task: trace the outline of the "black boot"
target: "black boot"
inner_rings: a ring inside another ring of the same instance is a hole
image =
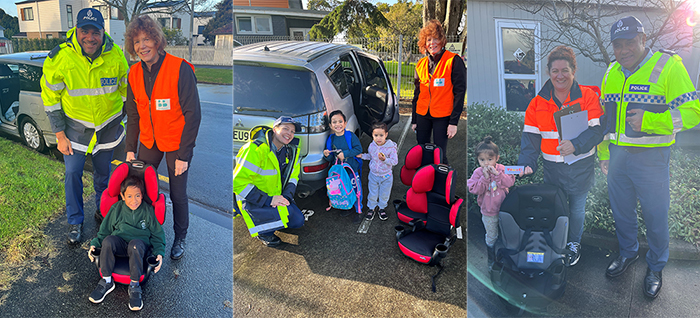
[[[496,248],[487,246],[488,263],[488,269],[490,272],[492,268],[495,261],[495,249]]]

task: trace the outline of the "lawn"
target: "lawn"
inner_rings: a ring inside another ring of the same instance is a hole
[[[233,77],[232,68],[223,69],[207,68],[201,67],[197,68],[196,66],[195,72],[198,82],[203,83],[220,84],[224,84],[231,85]]]
[[[47,156],[31,150],[20,144],[0,137],[0,205],[0,256],[0,261],[9,262],[18,262],[43,244],[43,228],[52,217],[65,211],[64,178],[65,167],[62,163]],[[85,198],[93,194],[92,176],[89,172],[83,176]]]

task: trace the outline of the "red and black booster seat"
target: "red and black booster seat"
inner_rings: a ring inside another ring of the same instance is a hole
[[[408,190],[406,204],[411,210],[425,215],[425,221],[417,218],[406,222],[413,228],[407,229],[402,226],[395,226],[398,245],[404,255],[418,262],[432,266],[438,265],[442,269],[440,262],[446,255],[456,237],[454,228],[458,226],[460,209],[463,201],[460,197],[452,196],[453,188],[452,182],[454,170],[450,166],[431,164],[418,170],[415,174],[412,187]],[[435,278],[440,272],[433,277],[433,291],[435,291]]]
[[[412,185],[413,178],[417,170],[429,164],[442,164],[445,162],[444,153],[440,147],[431,143],[417,145],[411,148],[406,155],[404,163],[401,169],[400,177],[403,184],[410,186]],[[411,211],[406,205],[406,203],[400,200],[394,200],[393,202],[395,210],[400,221],[404,223],[408,223],[412,220],[417,218],[426,221],[425,213]]]
[[[116,167],[112,173],[108,184],[108,188],[102,193],[100,207],[100,211],[103,217],[106,217],[111,207],[121,199],[120,195],[121,185],[124,180],[129,176],[134,175],[144,181],[145,193],[143,197],[144,204],[149,204],[153,206],[157,220],[162,225],[165,220],[165,194],[159,193],[158,184],[158,176],[153,166],[148,165],[141,161],[134,160],[130,162],[125,162]],[[113,277],[115,282],[128,285],[130,283],[129,258],[116,256]],[[145,283],[158,264],[155,256],[151,254],[150,248],[144,258],[144,273],[139,280],[141,284]],[[100,249],[96,249],[93,253],[95,266],[100,269],[99,259]]]

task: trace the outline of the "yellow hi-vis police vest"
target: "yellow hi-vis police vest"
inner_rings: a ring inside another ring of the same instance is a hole
[[[599,160],[609,160],[608,144],[612,143],[621,146],[648,147],[663,147],[672,145],[675,141],[675,133],[695,127],[700,121],[700,105],[697,94],[680,57],[672,53],[657,52],[640,68],[626,79],[619,63],[613,62],[609,67],[601,84],[602,104],[608,119],[614,123],[615,128],[598,147]],[[645,109],[640,133],[634,131],[626,121],[627,111],[634,109]]]
[[[273,133],[271,127],[257,126],[250,131],[251,140],[242,147],[236,156],[236,165],[233,172],[233,191],[236,195],[236,203],[252,237],[257,237],[258,233],[277,228],[287,227],[289,214],[287,206],[280,206],[276,208],[278,216],[271,216],[267,215],[263,218],[257,218],[254,212],[245,209],[244,202],[249,193],[256,188],[270,196],[281,195],[287,183],[298,184],[300,168],[299,150],[296,146],[288,145],[289,149],[293,154],[293,159],[287,158],[289,166],[284,177],[287,182],[283,182],[278,159],[275,154],[270,148]],[[269,210],[274,208],[268,206]]]
[[[91,62],[83,54],[77,38],[77,29],[74,27],[67,32],[67,41],[54,48],[43,63],[43,75],[40,81],[42,90],[41,97],[54,132],[65,131],[73,149],[85,153],[95,153],[101,150],[114,149],[124,137],[124,129],[116,127],[122,117],[123,99],[126,95],[128,65],[122,51],[106,33],[100,55]]]

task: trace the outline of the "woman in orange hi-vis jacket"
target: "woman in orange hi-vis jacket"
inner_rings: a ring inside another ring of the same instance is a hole
[[[537,167],[537,160],[541,151],[544,161],[544,183],[557,185],[567,193],[570,210],[569,236],[567,246],[572,252],[568,263],[571,267],[576,264],[580,257],[580,242],[584,224],[586,197],[594,182],[595,148],[596,144],[594,139],[584,140],[577,138],[573,140],[560,140],[559,133],[555,122],[554,113],[564,108],[580,106],[581,111],[587,111],[588,126],[599,126],[602,112],[599,102],[599,97],[592,89],[579,85],[575,79],[576,62],[573,50],[565,46],[558,46],[549,54],[547,66],[550,78],[544,85],[536,97],[532,99],[526,111],[524,127],[521,142],[521,150],[517,164],[525,167],[521,176],[533,173]],[[582,159],[570,164],[565,163],[564,157],[571,154],[581,155]]]
[[[201,118],[201,111],[193,66],[186,61],[166,53],[164,49],[167,42],[159,24],[147,16],[140,16],[130,23],[125,33],[125,50],[133,57],[138,57],[141,61],[131,66],[128,78],[127,99],[124,107],[128,115],[126,142],[126,162],[135,159],[138,145],[138,159],[157,168],[165,154],[169,177],[170,197],[173,204],[174,233],[175,237],[170,256],[173,260],[181,258],[185,250],[185,240],[189,223],[189,214],[187,192],[187,177]]]
[[[446,154],[447,148],[447,140],[452,138],[457,132],[457,127],[461,113],[463,109],[466,90],[466,68],[463,61],[459,55],[445,50],[447,39],[441,23],[437,20],[430,20],[425,27],[420,30],[418,46],[422,54],[427,54],[417,64],[414,79],[415,89],[412,104],[413,108],[411,121],[412,129],[416,132],[417,144],[430,143],[432,133],[433,143],[441,147]]]

